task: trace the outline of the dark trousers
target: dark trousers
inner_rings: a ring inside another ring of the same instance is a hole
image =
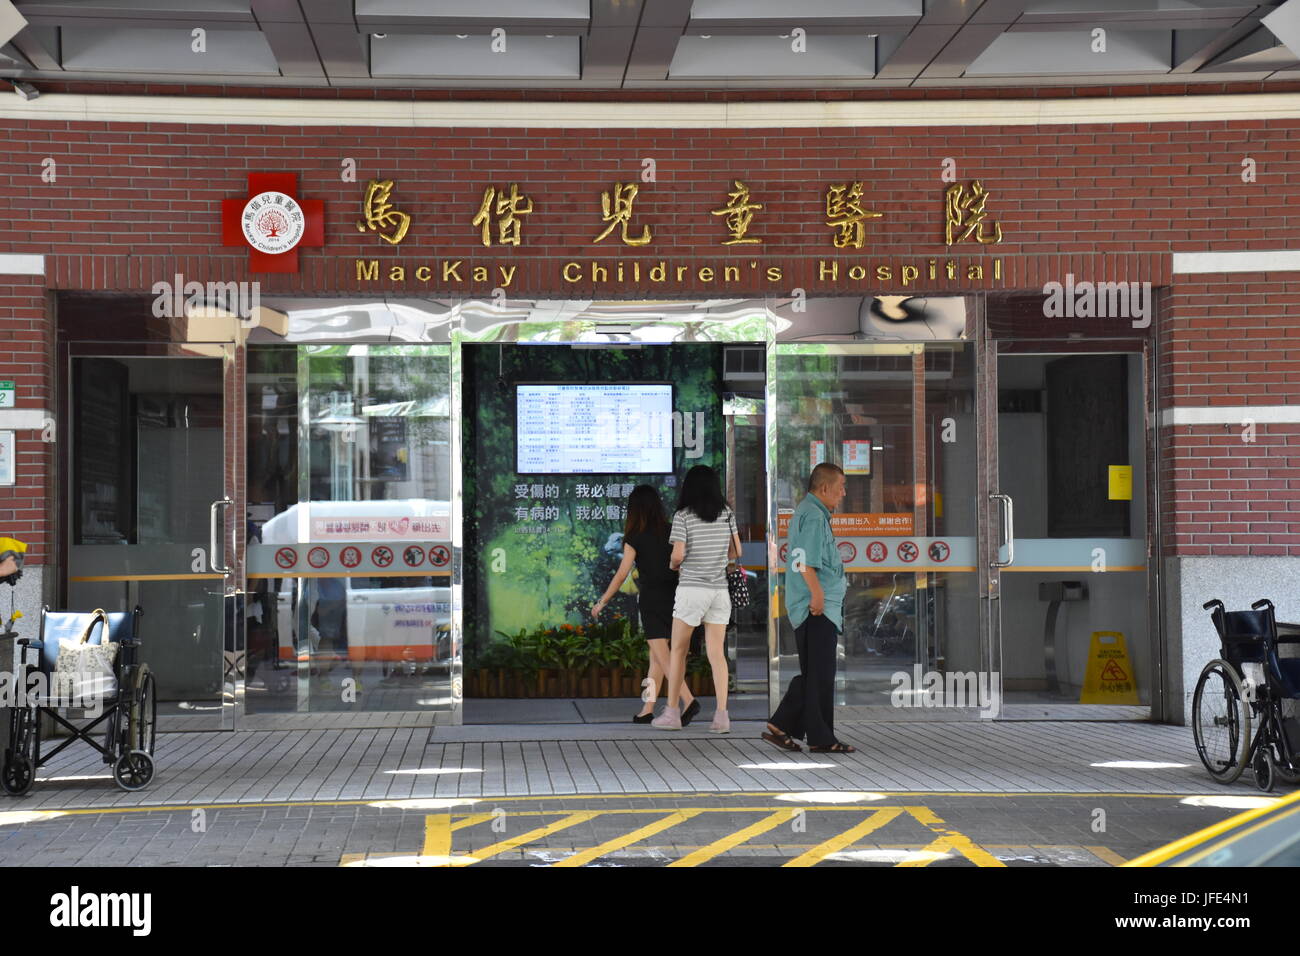
[[[838,637],[834,623],[826,615],[811,615],[794,631],[801,673],[793,678],[783,699],[769,722],[795,739],[806,739],[810,746],[832,746],[836,741],[833,731],[833,706]]]

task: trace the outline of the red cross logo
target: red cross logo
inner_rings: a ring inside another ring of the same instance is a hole
[[[249,270],[256,273],[289,273],[298,271],[298,247],[320,247],[324,245],[324,204],[322,200],[298,199],[296,189],[296,173],[253,173],[248,176],[248,193],[244,197],[222,200],[222,245],[227,246],[243,246],[249,249]]]

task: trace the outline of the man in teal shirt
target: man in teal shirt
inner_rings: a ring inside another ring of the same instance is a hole
[[[837,741],[833,732],[833,704],[839,633],[843,627],[843,601],[846,590],[846,579],[831,525],[831,512],[842,503],[846,489],[846,476],[839,466],[823,462],[814,468],[809,479],[809,492],[794,511],[789,526],[786,580],[786,609],[791,624],[794,628],[800,667],[762,737],[786,750],[801,750],[794,738],[807,739],[811,753],[853,753],[853,747]]]

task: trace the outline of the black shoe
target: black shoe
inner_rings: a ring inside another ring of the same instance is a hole
[[[683,727],[689,724],[692,719],[699,713],[700,707],[698,698],[695,698],[689,706],[682,712],[681,721]]]
[[[654,719],[654,715],[652,711],[651,713],[643,715],[635,715],[632,721],[637,724],[648,724]]]

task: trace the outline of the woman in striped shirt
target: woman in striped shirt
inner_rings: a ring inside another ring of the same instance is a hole
[[[740,556],[741,551],[733,514],[724,498],[717,472],[701,464],[690,469],[684,479],[668,539],[673,546],[670,567],[680,573],[674,602],[667,707],[652,724],[661,729],[682,729],[681,712],[678,703],[685,677],[685,661],[692,631],[703,622],[707,652],[715,685],[716,709],[710,731],[727,734],[730,728],[727,712],[728,668],[724,650],[725,629],[732,612],[725,571],[729,560]]]

